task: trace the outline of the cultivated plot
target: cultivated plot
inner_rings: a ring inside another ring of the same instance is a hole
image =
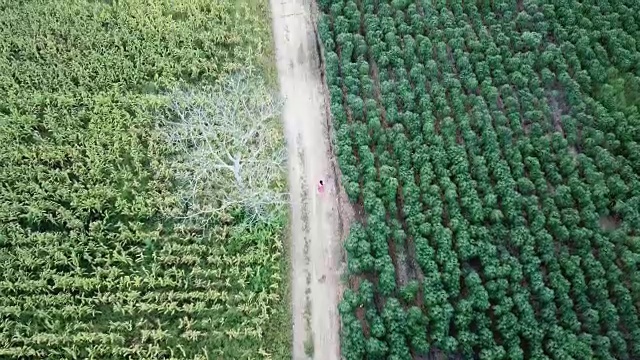
[[[640,287],[638,230],[640,226],[640,138],[638,116],[640,9],[634,2],[524,1],[323,1],[318,2],[324,14],[317,25],[326,53],[327,80],[337,140],[337,156],[344,178],[344,188],[361,215],[346,243],[351,288],[340,305],[342,320],[342,352],[346,359],[405,359],[424,355],[436,349],[448,354],[477,355],[483,359],[628,359],[640,357],[640,325],[638,318]]]

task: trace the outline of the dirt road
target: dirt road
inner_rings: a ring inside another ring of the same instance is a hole
[[[312,18],[310,0],[270,0],[272,13],[277,65],[281,92],[286,100],[283,114],[289,157],[288,171],[292,205],[291,230],[293,335],[293,359],[331,360],[340,358],[338,302],[340,287],[339,271],[341,246],[339,232],[339,215],[331,156],[319,56]],[[315,188],[321,178],[326,184],[324,193],[319,194]]]

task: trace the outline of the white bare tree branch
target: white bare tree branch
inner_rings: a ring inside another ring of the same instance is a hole
[[[283,102],[270,91],[262,78],[250,70],[231,76],[218,85],[194,90],[175,90],[169,94],[171,100],[167,114],[160,128],[170,145],[177,153],[172,165],[177,179],[182,186],[180,195],[188,211],[186,217],[211,216],[221,215],[233,207],[243,207],[252,220],[268,220],[280,209],[287,205],[289,197],[285,191],[284,170],[286,163],[286,153],[279,127],[279,116]]]

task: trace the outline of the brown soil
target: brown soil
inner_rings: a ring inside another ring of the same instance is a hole
[[[327,360],[340,359],[340,322],[337,308],[342,290],[340,275],[344,268],[342,242],[348,228],[351,216],[344,192],[339,186],[340,175],[336,166],[330,139],[331,129],[328,114],[328,106],[322,70],[322,61],[316,37],[313,3],[303,0],[271,0],[271,7],[278,74],[281,92],[285,102],[283,121],[289,156],[288,168],[291,205],[291,236],[293,339],[293,359],[310,359]],[[322,178],[326,182],[324,194],[316,193],[316,185]],[[308,340],[313,342],[313,354],[305,354],[305,344]]]

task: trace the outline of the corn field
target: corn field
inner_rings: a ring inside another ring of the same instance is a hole
[[[189,211],[178,196],[180,184],[168,159],[176,155],[163,133],[158,132],[158,117],[170,108],[172,88],[215,82],[250,63],[259,65],[269,48],[268,19],[254,3],[230,1],[38,1],[0,0],[0,265],[0,359],[255,359],[286,358],[289,341],[284,297],[286,278],[282,255],[283,214],[262,221],[246,223],[247,212],[241,207],[230,207],[212,217],[184,220]]]

